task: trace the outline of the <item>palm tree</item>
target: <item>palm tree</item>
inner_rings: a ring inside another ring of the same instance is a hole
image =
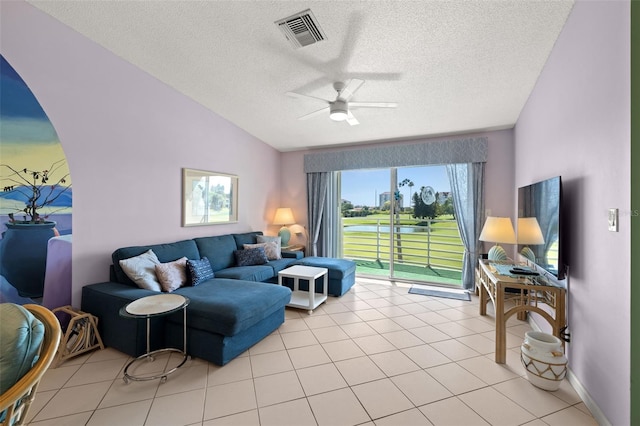
[[[412,188],[414,185],[413,181],[411,181],[411,180],[407,178],[400,182],[399,187],[404,187],[405,185],[409,187],[410,191],[410,196],[408,199],[410,203],[412,199]]]

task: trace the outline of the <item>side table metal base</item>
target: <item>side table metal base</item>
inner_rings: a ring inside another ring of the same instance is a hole
[[[166,382],[168,375],[174,372],[188,361],[189,355],[178,349],[172,348],[162,349],[156,350],[147,354],[143,354],[132,360],[125,366],[123,380],[127,384],[131,381],[144,381],[160,379],[161,383]],[[157,374],[145,376],[130,374],[128,371],[133,364],[139,361],[145,360],[149,362],[155,361],[154,356],[163,353],[169,353],[174,352],[183,355],[183,359],[178,365],[167,371],[163,371],[161,374]]]
[[[146,353],[137,357],[129,362],[124,369],[123,380],[127,385],[130,381],[144,381],[160,379],[162,383],[166,382],[168,375],[174,372],[186,362],[189,356],[187,352],[187,312],[186,308],[190,301],[189,299],[180,295],[166,294],[160,294],[139,299],[127,305],[120,310],[120,315],[126,317],[139,319],[146,318]],[[183,310],[183,350],[172,348],[166,348],[150,351],[150,321],[152,317],[167,315],[181,309]],[[178,365],[167,371],[166,366],[160,374],[144,375],[137,375],[129,373],[129,369],[134,363],[144,360],[151,362],[155,360],[154,356],[163,353],[171,353],[172,351],[183,356],[182,360]]]

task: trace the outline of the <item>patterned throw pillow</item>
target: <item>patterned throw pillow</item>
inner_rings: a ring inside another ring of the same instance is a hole
[[[276,243],[272,241],[273,242],[268,242],[256,244],[244,244],[243,246],[245,250],[248,249],[260,247],[263,247],[267,256],[268,260],[274,260],[281,259],[281,254]]]
[[[265,252],[264,247],[258,247],[242,250],[238,250],[234,251],[237,266],[249,266],[266,264],[269,261]]]
[[[189,272],[191,286],[197,286],[203,282],[214,278],[215,276],[211,266],[210,262],[207,257],[203,257],[202,259],[198,260],[187,260],[186,264]]]
[[[273,242],[275,243],[277,247],[278,259],[282,258],[281,257],[281,237],[279,236],[273,236],[257,235],[256,239],[257,243],[262,243]]]
[[[186,264],[187,260],[186,256],[174,261],[155,265],[155,272],[163,292],[171,292],[187,284]]]
[[[150,248],[147,252],[135,257],[120,260],[119,263],[125,274],[141,288],[159,292],[161,291],[161,287],[156,277],[155,270],[155,265],[160,264],[160,262],[154,252]]]

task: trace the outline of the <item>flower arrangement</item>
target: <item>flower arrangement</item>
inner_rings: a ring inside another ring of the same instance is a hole
[[[6,193],[17,195],[25,204],[24,208],[8,214],[11,223],[44,223],[49,215],[41,216],[39,210],[44,207],[53,205],[62,195],[70,189],[71,185],[65,186],[69,175],[67,174],[57,179],[52,177],[66,165],[66,160],[58,160],[52,164],[49,169],[45,170],[16,169],[6,164],[0,164],[2,174],[0,176],[3,198],[11,198],[16,199],[16,197],[5,197]],[[14,219],[14,213],[24,213],[22,221]]]

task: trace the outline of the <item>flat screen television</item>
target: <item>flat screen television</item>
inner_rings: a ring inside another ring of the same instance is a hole
[[[525,222],[520,219],[525,218],[535,218],[539,227],[538,237],[530,237],[534,244],[523,244],[519,237],[518,251],[541,268],[545,270],[559,280],[565,279],[565,266],[563,262],[562,211],[562,183],[560,175],[552,178],[518,188],[518,226],[522,226],[522,230],[517,231],[519,235],[524,229]],[[533,223],[532,219],[527,219],[527,224]]]

